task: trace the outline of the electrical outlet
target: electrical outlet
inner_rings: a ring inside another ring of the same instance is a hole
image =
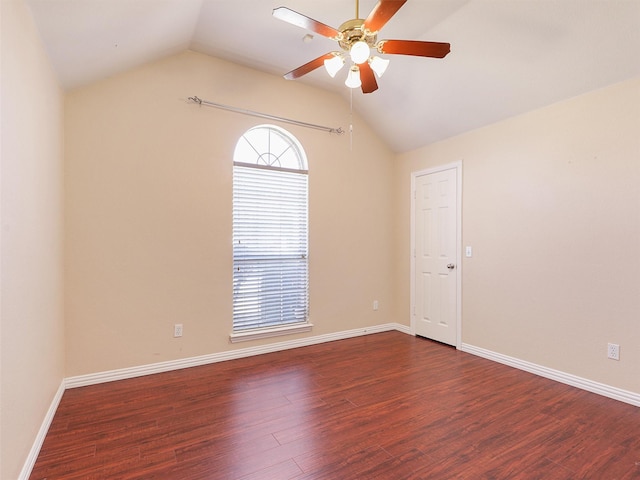
[[[376,311],[377,311],[379,307],[379,303],[378,300],[374,300],[373,303],[373,310]]]
[[[174,337],[181,337],[183,334],[183,324],[175,324],[174,327]]]
[[[619,360],[620,358],[620,347],[618,344],[608,343],[607,354],[608,359]]]

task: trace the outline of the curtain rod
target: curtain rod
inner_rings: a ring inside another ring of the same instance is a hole
[[[204,100],[203,100],[196,96],[188,97],[188,100],[199,104],[213,107],[237,113],[272,120],[309,128],[325,131],[331,133],[341,134],[345,133],[341,127],[335,128],[318,125],[299,121],[277,116],[262,113],[230,106]]]

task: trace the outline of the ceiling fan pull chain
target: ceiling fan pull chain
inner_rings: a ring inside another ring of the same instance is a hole
[[[350,120],[349,124],[350,140],[350,152],[354,151],[353,150],[353,89],[350,89]]]

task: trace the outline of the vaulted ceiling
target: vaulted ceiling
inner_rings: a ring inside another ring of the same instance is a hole
[[[364,96],[359,89],[353,92],[354,107],[395,152],[403,152],[599,88],[640,75],[640,0],[409,0],[382,29],[379,38],[450,42],[452,52],[443,59],[390,55],[391,63],[376,92]],[[309,43],[302,39],[309,32],[272,17],[272,9],[283,5],[336,28],[355,16],[355,0],[27,0],[46,48],[63,87],[68,90],[169,55],[190,49],[279,76],[329,51],[336,50],[336,42],[316,34]],[[344,86],[345,69],[332,80],[322,67],[298,80],[341,94],[348,102],[350,90]],[[365,18],[378,1],[359,0],[360,17]]]

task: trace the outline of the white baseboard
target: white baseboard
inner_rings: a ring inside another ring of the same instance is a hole
[[[525,371],[565,384],[636,406],[640,406],[640,394],[621,389],[587,379],[522,360],[478,347],[463,343],[459,350],[475,355]]]
[[[402,333],[403,333],[414,336],[414,334],[411,329],[411,327],[406,325],[395,323],[391,324],[388,324],[393,326],[393,330],[396,330]]]
[[[64,378],[54,396],[54,397],[48,410],[27,458],[18,478],[20,480],[28,480],[32,471],[51,424],[66,388]]]
[[[303,338],[246,348],[200,356],[140,366],[71,377],[66,378],[66,388],[74,388],[159,373],[208,364],[301,347],[376,333],[395,330],[405,333],[411,334],[410,327],[396,323],[386,324]]]

